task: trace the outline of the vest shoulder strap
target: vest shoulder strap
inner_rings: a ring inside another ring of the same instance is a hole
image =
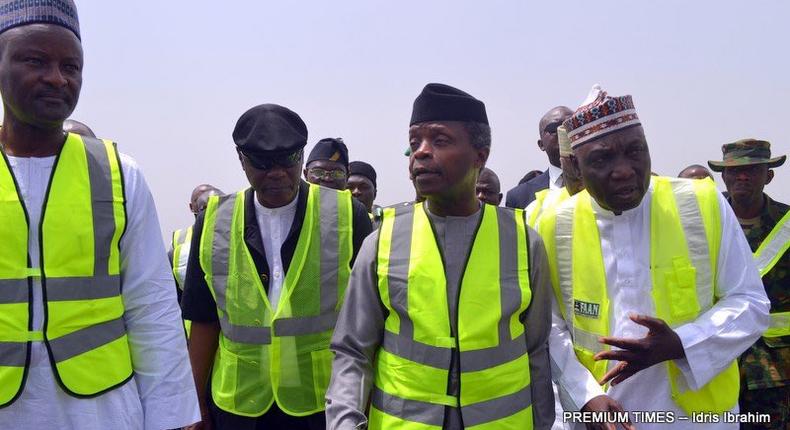
[[[754,254],[754,258],[761,276],[764,276],[769,273],[782,257],[790,248],[790,211],[788,211],[774,227],[768,235],[762,242]]]

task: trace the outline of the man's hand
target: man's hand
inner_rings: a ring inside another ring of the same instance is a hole
[[[603,385],[611,381],[612,386],[618,384],[636,373],[653,365],[661,362],[685,357],[685,352],[679,337],[663,320],[644,315],[630,314],[630,319],[636,323],[648,328],[649,332],[644,338],[638,339],[607,337],[600,338],[599,342],[622,349],[599,352],[594,356],[594,360],[615,360],[620,362],[604,375],[599,383]]]
[[[581,410],[584,412],[602,412],[611,413],[624,412],[623,408],[617,401],[606,395],[601,395],[593,398],[587,402]],[[635,430],[635,426],[628,421],[618,421],[617,424],[613,423],[587,423],[585,427],[589,430],[616,430],[618,424],[627,430]]]

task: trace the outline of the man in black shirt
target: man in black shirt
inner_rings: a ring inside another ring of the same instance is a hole
[[[274,429],[324,429],[322,385],[328,383],[328,342],[353,258],[363,240],[372,230],[365,206],[351,198],[350,193],[307,184],[299,179],[307,136],[306,126],[296,113],[277,105],[260,105],[249,110],[239,120],[233,134],[242,166],[252,187],[238,193],[212,199],[207,208],[196,220],[188,265],[182,302],[184,317],[193,321],[190,354],[204,420],[196,428]],[[311,345],[305,355],[299,351],[306,341]],[[317,302],[320,295],[320,310],[311,308],[311,300]],[[210,384],[207,376],[213,366]],[[303,404],[309,396],[310,406]]]

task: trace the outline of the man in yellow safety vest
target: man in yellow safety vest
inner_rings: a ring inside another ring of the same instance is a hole
[[[174,290],[152,196],[135,161],[119,152],[113,142],[64,131],[64,121],[76,107],[82,84],[83,54],[76,8],[72,0],[38,0],[34,1],[0,1],[0,87],[4,115],[0,138],[0,375],[0,426],[4,428],[63,428],[102,429],[123,427],[140,429],[175,428],[194,423],[200,417]]]
[[[483,102],[462,91],[444,84],[428,84],[414,102],[409,132],[410,151],[409,168],[418,194],[426,201],[386,208],[378,231],[365,240],[351,276],[348,292],[331,345],[335,355],[327,401],[327,428],[335,430],[368,429],[550,429],[554,415],[547,345],[550,292],[544,249],[537,234],[526,225],[523,210],[481,204],[475,194],[476,179],[490,152],[491,134]]]
[[[770,142],[753,139],[745,139],[722,146],[724,161],[708,161],[714,171],[721,172],[728,192],[727,198],[744,232],[752,250],[767,294],[771,302],[771,326],[756,343],[740,357],[741,382],[740,412],[767,413],[771,415],[771,424],[761,423],[759,428],[785,429],[790,427],[790,251],[790,206],[773,200],[764,191],[764,187],[773,181],[774,169],[785,163],[786,155],[771,158]]]
[[[240,162],[251,188],[222,196],[212,196],[195,223],[182,303],[184,318],[191,321],[190,353],[203,419],[197,428],[324,430],[325,393],[331,369],[329,342],[342,301],[354,255],[371,228],[366,208],[349,193],[299,180],[308,130],[296,112],[275,104],[264,104],[249,109],[238,121],[233,133]]]
[[[729,206],[710,180],[689,180],[650,176],[651,161],[644,132],[630,96],[611,97],[596,85],[587,100],[564,124],[586,189],[540,216],[539,229],[546,245],[555,297],[550,351],[566,412],[629,412],[628,417],[618,414],[605,418],[641,429],[662,428],[738,428],[715,414],[737,411],[738,385],[737,357],[753,343],[768,325],[768,303],[746,241]],[[570,419],[587,428],[606,428],[604,423],[579,415]],[[715,415],[721,421],[706,425],[693,418],[695,413]],[[660,411],[667,415],[660,420],[642,414],[646,411]]]

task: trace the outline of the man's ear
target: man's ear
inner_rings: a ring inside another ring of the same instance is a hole
[[[771,169],[770,168],[767,172],[767,176],[766,180],[765,185],[767,185],[771,182],[774,177],[774,171]]]
[[[498,195],[497,206],[499,206],[501,204],[503,196],[503,193],[500,192]]]
[[[538,139],[537,142],[538,146],[540,150],[545,152],[545,149],[543,144],[542,139]]]
[[[477,159],[475,163],[475,167],[477,167],[479,173],[485,166],[488,158],[490,154],[490,147],[483,147],[478,149],[477,150]]]
[[[303,175],[305,180],[308,180],[308,171],[307,167],[304,167],[303,170]]]

